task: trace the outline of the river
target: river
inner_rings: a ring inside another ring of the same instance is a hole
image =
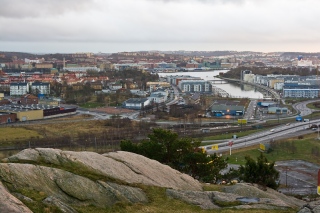
[[[223,82],[222,84],[220,83],[215,83],[214,86],[215,86],[222,89],[228,93],[231,97],[242,98],[253,98],[258,99],[263,98],[263,94],[255,89],[254,87],[247,85],[231,84],[227,82]],[[220,79],[215,77],[215,76],[219,75],[220,72],[225,73],[229,71],[230,70],[213,70],[215,71],[195,72],[186,72],[166,73],[158,73],[160,77],[164,77],[170,75],[187,75],[195,77],[199,77],[204,80],[215,80]]]

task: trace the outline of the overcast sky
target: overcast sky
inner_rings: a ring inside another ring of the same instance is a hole
[[[277,51],[289,51],[320,52],[320,0],[315,0],[0,0],[0,51],[17,51],[41,53],[70,52],[110,52],[148,50],[202,50],[213,51],[217,50],[256,51],[268,52]]]

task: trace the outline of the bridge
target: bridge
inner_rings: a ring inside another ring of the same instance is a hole
[[[262,85],[249,82],[244,81],[239,79],[235,79],[227,78],[219,77],[226,81],[237,82],[243,84],[251,85],[252,86],[257,87],[268,92],[272,95],[274,99],[277,99],[277,101],[280,101],[281,99],[280,95],[277,92],[270,88],[266,86]]]
[[[214,80],[209,80],[209,82],[211,82],[213,84],[225,84],[229,83],[222,79],[216,79]]]

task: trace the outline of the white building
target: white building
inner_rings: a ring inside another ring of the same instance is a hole
[[[10,86],[10,96],[19,96],[29,93],[29,84],[27,83],[11,83]]]
[[[244,74],[243,76],[243,80],[247,82],[254,83],[255,83],[255,74]]]
[[[292,62],[293,67],[294,66],[301,67],[310,67],[314,66],[312,62],[313,61],[307,60],[296,60]]]
[[[139,110],[149,105],[150,105],[150,100],[147,98],[132,98],[130,99],[126,100],[128,101],[123,102],[122,106],[125,108],[133,109],[137,109]]]
[[[50,85],[49,83],[35,82],[33,84],[32,82],[31,88],[31,92],[35,94],[42,94],[49,95],[50,93]]]
[[[182,91],[183,92],[197,92],[201,93],[208,92],[212,92],[212,86],[210,82],[203,80],[183,80],[179,82],[178,86]]]
[[[166,101],[167,101],[168,93],[168,91],[166,90],[157,90],[159,91],[152,92],[150,96],[147,98],[151,101],[150,102],[158,103],[162,103]]]
[[[113,65],[115,70],[123,71],[123,70],[131,68],[138,69],[140,70],[144,68],[141,64],[133,63],[128,63],[124,64],[115,64]]]
[[[110,83],[109,88],[114,91],[118,90],[122,88],[122,84],[114,83],[116,84],[111,84]]]
[[[30,63],[41,63],[45,61],[42,57],[42,59],[31,59],[25,58],[24,62],[25,60],[25,63],[29,64]]]
[[[94,67],[64,67],[63,70],[73,72],[88,72],[86,71],[91,70],[95,71],[100,72],[100,68]]]
[[[159,93],[156,94],[152,93],[148,98],[150,102],[157,103],[162,103],[166,101],[166,96],[163,95]]]
[[[277,90],[282,90],[284,85],[284,83],[282,82],[278,82],[274,84],[274,89]]]

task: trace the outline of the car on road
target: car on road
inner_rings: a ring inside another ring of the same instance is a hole
[[[287,123],[286,126],[290,126],[290,123]]]
[[[271,129],[270,132],[274,132],[274,129]]]

